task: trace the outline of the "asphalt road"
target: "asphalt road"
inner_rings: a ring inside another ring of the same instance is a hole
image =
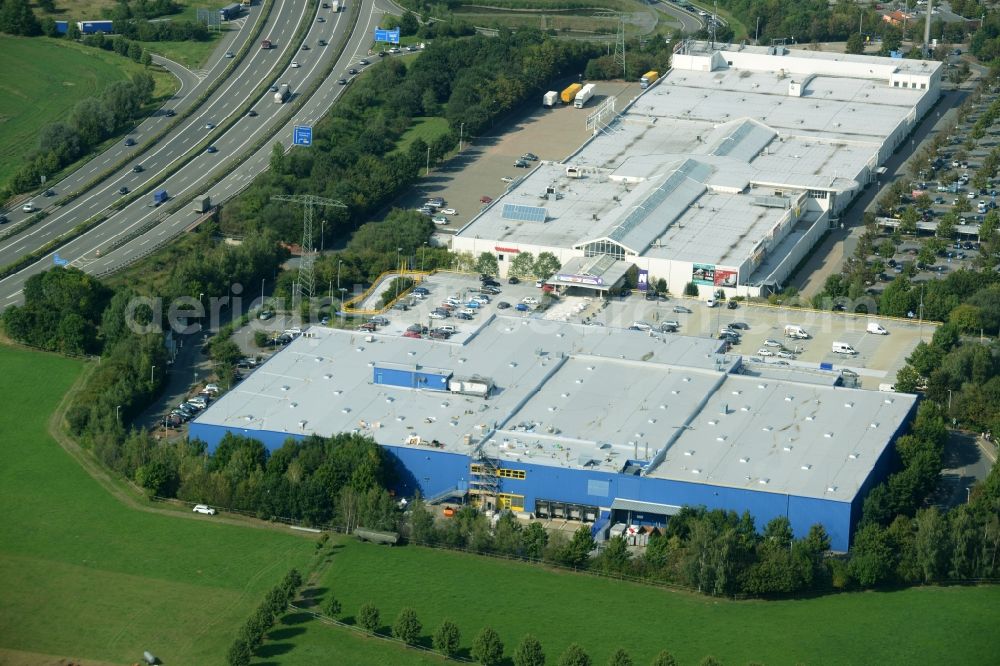
[[[677,5],[670,2],[655,2],[654,5],[657,9],[669,15],[677,20],[681,25],[681,30],[688,34],[692,34],[702,29],[704,22],[694,13],[681,9]]]
[[[45,198],[39,193],[23,197],[17,206],[12,207],[6,214],[12,224],[19,222],[32,214],[22,212],[20,202],[33,201],[39,209],[54,210],[60,196],[80,189],[112,165],[131,155],[138,157],[151,146],[144,145],[144,138],[154,135],[174,120],[164,114],[168,108],[180,114],[188,109],[200,95],[222,75],[229,61],[220,57],[215,59],[209,67],[196,73],[173,61],[154,55],[152,59],[179,79],[180,87],[161,109],[144,120],[127,135],[137,142],[136,146],[126,147],[123,141],[118,141],[61,180],[47,183],[45,187],[55,190],[55,198]],[[220,55],[230,50],[237,50],[250,34],[257,18],[257,11],[252,11],[236,22],[238,29],[229,31],[222,39],[215,52]]]
[[[391,8],[386,4],[365,1],[358,25],[333,73],[293,118],[289,119],[288,104],[276,104],[270,91],[253,107],[260,113],[257,118],[244,118],[212,144],[219,148],[216,154],[200,154],[183,169],[158,185],[166,189],[174,199],[191,194],[208,194],[216,204],[236,194],[250,183],[255,176],[267,168],[273,143],[280,141],[286,146],[291,144],[292,126],[300,124],[312,124],[322,117],[345,88],[336,82],[341,73],[352,66],[364,69],[356,63],[362,58],[368,57],[372,33],[383,13]],[[180,233],[198,217],[188,208],[168,216],[144,198],[129,206],[90,232],[60,248],[58,254],[89,273],[102,274],[148,253]],[[293,91],[304,88],[310,80],[317,78],[347,32],[349,21],[348,9],[334,15],[330,10],[318,9],[319,15],[325,18],[325,22],[314,21],[305,41],[311,48],[297,56],[300,68],[290,68],[274,78],[274,82],[288,82]],[[19,302],[22,285],[29,276],[53,266],[54,252],[26,269],[0,282],[0,307]],[[262,137],[273,133],[271,140],[242,164],[235,166],[236,157]],[[123,244],[124,240],[161,217],[160,222],[146,233]],[[204,183],[220,172],[228,175],[220,182],[205,192]],[[317,46],[321,36],[331,44],[326,47]],[[260,83],[260,76],[252,78],[251,87]],[[206,118],[209,111],[197,113],[199,118]],[[369,57],[373,64],[379,60]]]
[[[291,40],[306,7],[292,0],[277,0],[271,15],[266,20],[264,34],[270,35],[276,46],[270,50],[252,49],[232,74],[195,113],[147,151],[136,154],[133,164],[142,164],[143,172],[136,173],[129,167],[105,180],[64,207],[53,209],[49,217],[27,230],[0,243],[0,265],[6,265],[72,229],[76,225],[104,211],[120,197],[119,188],[126,186],[130,192],[160,181],[164,172],[174,161],[205,140],[212,132],[206,129],[208,123],[218,125],[248,99],[253,90],[265,78],[272,76],[271,68],[291,46]],[[152,196],[142,198],[113,216],[100,226],[118,227],[124,220],[137,217],[138,210],[148,205]],[[97,160],[97,171],[106,169],[123,155],[119,154],[116,158],[106,157]],[[220,55],[216,65],[224,67],[228,60]]]

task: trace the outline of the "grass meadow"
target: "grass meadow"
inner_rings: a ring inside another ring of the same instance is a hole
[[[252,529],[190,514],[171,516],[137,510],[116,499],[55,442],[46,430],[51,414],[84,369],[82,362],[52,355],[0,347],[0,391],[6,403],[0,413],[0,576],[0,663],[56,663],[58,657],[121,664],[139,662],[144,650],[150,650],[168,664],[223,664],[226,650],[244,621],[266,593],[292,566],[306,569],[314,548],[310,539],[266,529]]]
[[[0,183],[6,182],[23,163],[24,158],[38,147],[38,133],[43,126],[64,119],[80,100],[94,96],[113,82],[126,79],[133,73],[142,70],[142,66],[114,53],[62,40],[46,38],[29,38],[0,35],[0,50],[3,54],[3,65],[0,69]],[[176,91],[177,83],[173,76],[155,69],[151,70],[156,82],[153,99],[160,100]]]
[[[706,655],[713,655],[728,666],[756,661],[770,666],[784,664],[993,664],[1000,653],[1000,638],[994,629],[1000,619],[1000,587],[930,587],[888,592],[849,593],[787,601],[730,601],[577,574],[550,571],[540,566],[415,547],[391,548],[342,540],[321,583],[320,595],[333,594],[341,601],[345,618],[351,623],[360,605],[371,600],[378,606],[386,632],[401,608],[412,606],[423,625],[424,644],[444,618],[450,618],[461,627],[463,648],[467,651],[478,629],[489,623],[501,634],[508,657],[526,632],[537,635],[551,664],[571,642],[579,642],[597,664],[604,664],[619,645],[628,648],[637,665],[648,664],[660,649],[669,649],[683,666],[698,664]],[[286,616],[277,632],[290,641],[274,654],[264,653],[264,663],[294,666],[321,663],[322,655],[346,655],[343,663],[444,664],[435,656],[403,648],[310,619],[307,613]]]

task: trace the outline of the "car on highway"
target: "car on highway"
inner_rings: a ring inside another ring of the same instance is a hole
[[[228,59],[231,59],[235,57],[235,54],[231,51],[227,51],[224,57]]]
[[[9,221],[7,217],[4,215],[0,214],[0,224],[5,224]]]
[[[269,91],[273,93],[273,92],[277,92],[279,88],[278,87],[277,85],[272,85],[269,87]]]
[[[417,47],[413,45],[409,45],[405,47],[408,52],[415,52],[417,49]]]
[[[386,57],[387,53],[387,52],[383,50],[384,51],[380,51],[377,55],[379,58],[383,58]]]
[[[164,115],[167,117],[174,117],[176,112],[172,109],[169,109],[165,110]]]
[[[214,145],[210,145],[206,148],[206,152],[212,154],[218,152],[218,150]]]
[[[248,112],[247,116],[250,117],[255,117],[259,114],[254,109],[250,109]]]
[[[347,83],[347,79],[345,78],[342,78],[338,79],[338,84],[341,85],[346,85]]]
[[[327,44],[326,40],[322,39],[319,39],[318,42],[318,46],[323,47],[327,45]]]
[[[205,124],[204,129],[209,130],[211,130],[215,129],[215,124],[210,122],[209,122]]]
[[[318,17],[316,22],[323,23],[327,20],[323,17]]]
[[[358,70],[354,68],[350,68],[348,72],[349,75],[353,76],[358,74]]]
[[[198,504],[193,507],[193,512],[208,515],[214,515],[217,513],[215,509],[207,505],[203,504]]]
[[[27,212],[29,213],[34,211],[35,207],[34,203],[29,201],[22,206],[22,210],[23,212]]]
[[[673,306],[673,313],[682,313],[689,314],[693,311],[684,306],[678,305]]]
[[[397,47],[393,47],[389,49],[389,53],[392,54],[396,54],[400,53],[400,49]]]
[[[133,138],[129,137],[125,140],[124,145],[128,147],[135,146],[136,142]]]
[[[302,44],[301,49],[302,51],[306,51],[310,50],[310,47],[306,44]]]
[[[436,216],[432,218],[432,222],[436,225],[448,225],[449,221],[446,217],[440,216]]]
[[[361,66],[366,66],[370,64],[370,62],[366,59],[361,59],[358,64]]]
[[[125,186],[121,186],[118,191],[119,195],[127,195],[129,192],[129,188]]]
[[[141,164],[137,164],[132,167],[132,171],[135,173],[140,173],[143,171],[143,167]]]
[[[299,62],[294,60],[291,63],[291,68],[299,68],[300,66]]]

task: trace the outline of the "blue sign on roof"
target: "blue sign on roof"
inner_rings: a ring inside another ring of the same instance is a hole
[[[312,142],[312,126],[294,126],[293,135],[293,145],[311,146]]]

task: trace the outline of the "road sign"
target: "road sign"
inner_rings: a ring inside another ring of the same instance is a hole
[[[400,38],[400,28],[392,29],[393,30],[376,28],[374,38],[376,42],[386,42],[395,44],[399,44]]]
[[[59,254],[55,252],[53,259],[54,265],[59,266],[66,266],[69,262],[68,260],[61,258]]]
[[[312,126],[294,126],[293,135],[293,145],[311,146],[312,142]]]

